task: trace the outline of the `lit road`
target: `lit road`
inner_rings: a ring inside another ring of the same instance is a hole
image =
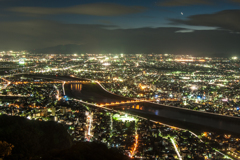
[[[6,89],[11,83],[12,82],[2,77],[0,78],[8,83],[6,85],[2,87],[2,89]]]
[[[53,85],[57,92],[56,99],[59,99],[60,98],[60,94],[59,89],[55,86],[57,85]]]
[[[91,113],[86,112],[89,114],[86,114],[87,118],[86,120],[87,124],[87,134],[85,138],[86,138],[89,142],[92,136],[91,133],[92,121],[92,117]]]
[[[65,95],[65,86],[64,88],[65,83],[66,82],[62,83],[63,95]]]
[[[138,142],[138,135],[136,130],[135,135],[135,139],[134,148],[130,151],[130,155],[132,156],[130,156],[132,159],[135,154],[136,148],[137,150]]]
[[[174,138],[170,138],[171,142],[174,147],[176,153],[177,153],[179,160],[182,160],[182,158],[179,152],[173,139]]]
[[[0,96],[11,97],[30,97],[30,95],[6,95],[0,94]]]
[[[92,120],[92,116],[90,114],[87,118],[89,119],[89,123],[88,132],[88,136],[91,136],[91,132],[90,134],[91,130]]]

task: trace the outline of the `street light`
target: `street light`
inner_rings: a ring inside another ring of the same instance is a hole
[[[193,89],[193,91],[198,89],[196,85],[192,85],[190,88],[192,91]]]

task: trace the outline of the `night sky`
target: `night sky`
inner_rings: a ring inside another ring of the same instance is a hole
[[[199,56],[228,56],[233,55],[240,56],[240,0],[107,0],[103,1],[91,0],[0,0],[0,50],[36,50],[44,48],[53,48],[60,45],[68,46],[77,48],[75,52],[84,53],[154,53],[161,54],[165,53],[176,54],[189,54]]]

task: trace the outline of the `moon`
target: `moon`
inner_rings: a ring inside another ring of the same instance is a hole
[[[181,12],[181,15],[183,15],[183,12]]]

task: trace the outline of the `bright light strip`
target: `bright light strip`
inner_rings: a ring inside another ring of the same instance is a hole
[[[192,90],[196,90],[198,88],[196,87],[198,86],[194,85],[189,88]]]
[[[181,62],[188,61],[192,62],[194,60],[192,59],[175,59],[175,61]]]
[[[88,134],[90,137],[91,134],[90,133],[92,120],[91,116],[88,116],[90,119],[88,130]]]
[[[182,160],[182,157],[181,157],[179,152],[178,151],[175,143],[173,139],[171,138],[170,138],[173,145],[178,156],[180,160]]]
[[[103,63],[104,66],[109,66],[111,64],[109,63]]]

